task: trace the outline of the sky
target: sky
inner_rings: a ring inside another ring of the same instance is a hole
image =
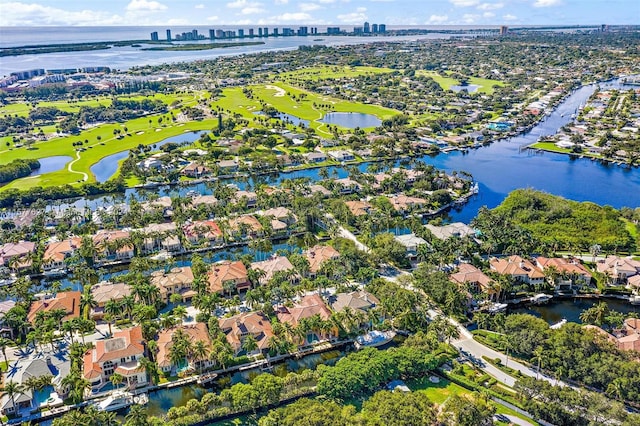
[[[366,22],[399,25],[544,25],[640,24],[640,0],[207,0],[52,0],[14,1],[0,0],[0,26],[64,26],[195,25],[235,25],[240,26],[314,24],[320,26],[330,24],[341,25],[346,28]]]

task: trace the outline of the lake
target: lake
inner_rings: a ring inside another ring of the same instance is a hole
[[[126,159],[129,153],[129,150],[125,150],[105,157],[90,167],[91,173],[96,177],[96,181],[101,183],[106,181],[115,175],[118,170],[120,161]],[[155,151],[167,143],[191,143],[199,139],[201,132],[193,132],[189,131],[182,134],[164,139],[151,145]]]
[[[449,89],[455,92],[466,91],[469,93],[474,93],[482,86],[470,84],[468,85],[450,85]]]
[[[341,126],[347,128],[367,128],[380,126],[382,122],[375,115],[370,114],[347,112],[329,112],[319,121],[323,123]]]
[[[38,159],[40,166],[39,168],[32,171],[29,176],[34,176],[57,171],[64,169],[65,165],[72,160],[72,156],[52,156]]]

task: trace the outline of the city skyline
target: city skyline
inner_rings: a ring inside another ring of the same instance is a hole
[[[234,25],[238,26],[265,25],[361,25],[365,22],[384,22],[390,25],[564,25],[590,24],[636,24],[640,11],[640,5],[634,0],[444,0],[440,1],[426,0],[229,0],[215,3],[202,0],[116,0],[98,3],[69,0],[39,0],[28,2],[0,0],[0,26],[74,26],[163,25],[167,26],[194,25]]]

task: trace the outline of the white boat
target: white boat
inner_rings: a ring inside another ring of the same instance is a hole
[[[544,304],[548,302],[552,299],[553,296],[542,293],[538,294],[537,294],[531,298],[531,303],[538,305]]]
[[[479,192],[479,184],[476,182],[471,189],[471,192],[474,194],[478,194]]]
[[[550,329],[556,330],[559,329],[566,324],[567,324],[567,321],[564,317],[562,320],[557,323],[554,324],[550,326]]]
[[[633,305],[640,305],[640,295],[631,295],[629,298],[629,302]]]
[[[53,268],[55,269],[48,270],[43,272],[44,277],[49,278],[56,278],[63,277],[67,275],[67,271],[66,268]]]
[[[366,347],[376,347],[381,346],[388,343],[395,337],[396,333],[395,331],[387,331],[383,332],[381,331],[373,330],[364,335],[358,336],[355,340],[354,344],[357,350],[362,349]]]
[[[133,394],[129,392],[120,390],[115,390],[105,399],[95,403],[94,405],[98,411],[115,411],[126,408],[134,404],[135,402]]]
[[[159,261],[164,261],[168,260],[172,258],[172,255],[168,252],[165,250],[163,250],[154,255],[149,257],[150,260]]]
[[[506,311],[506,309],[508,305],[503,303],[493,303],[487,308],[487,312],[491,314],[493,314]]]

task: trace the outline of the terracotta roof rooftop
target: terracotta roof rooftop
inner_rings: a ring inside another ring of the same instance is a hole
[[[31,323],[35,320],[37,313],[41,311],[46,312],[52,311],[58,309],[64,310],[67,314],[63,319],[64,321],[81,316],[80,315],[80,303],[81,293],[79,291],[59,292],[55,297],[45,299],[37,300],[32,303],[27,316],[28,321]]]
[[[157,362],[160,367],[167,367],[171,365],[170,356],[170,349],[173,344],[172,339],[175,332],[179,329],[185,332],[191,342],[201,341],[205,343],[205,345],[210,346],[211,342],[208,329],[205,323],[199,323],[183,325],[160,331],[158,334],[157,344],[158,344]]]
[[[315,273],[319,270],[322,264],[326,261],[330,259],[335,259],[339,257],[340,253],[331,246],[317,245],[307,250],[304,254],[309,263],[310,271]]]
[[[326,320],[331,316],[331,312],[326,305],[322,298],[317,294],[313,294],[305,296],[291,308],[282,307],[277,311],[277,316],[280,321],[289,323],[294,326],[297,326],[302,319],[311,317],[317,314],[321,319]]]

